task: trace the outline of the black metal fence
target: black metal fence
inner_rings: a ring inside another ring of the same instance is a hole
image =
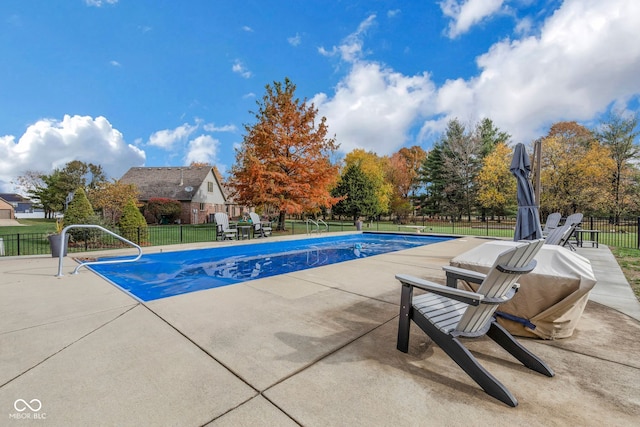
[[[274,235],[306,234],[328,231],[355,231],[359,228],[365,231],[394,231],[432,233],[455,235],[468,235],[513,238],[515,218],[490,219],[454,220],[445,218],[417,217],[407,223],[395,223],[391,221],[371,221],[363,223],[358,227],[350,221],[327,221],[318,225],[304,221],[288,220],[284,231],[273,231]],[[130,230],[117,229],[111,230],[142,246],[153,246],[216,241],[218,237],[214,223],[201,225],[174,225],[152,226]],[[640,249],[640,217],[622,220],[617,224],[608,219],[588,217],[583,219],[582,228],[588,230],[597,230],[599,244],[624,248]],[[0,256],[42,255],[51,253],[47,233],[20,233],[0,235]],[[105,233],[93,230],[72,231],[68,252],[74,253],[127,247],[122,242]]]

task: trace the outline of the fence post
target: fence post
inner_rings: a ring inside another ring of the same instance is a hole
[[[637,228],[636,232],[637,240],[636,248],[639,249],[640,249],[640,215],[637,219]]]
[[[18,256],[21,255],[20,250],[20,235],[18,232],[17,237],[17,254]],[[640,217],[639,220],[640,222]]]

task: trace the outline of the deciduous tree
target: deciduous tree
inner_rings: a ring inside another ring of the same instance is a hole
[[[483,160],[483,164],[477,178],[478,184],[478,203],[483,207],[489,210],[496,215],[504,215],[517,206],[516,182],[515,178],[509,169],[513,154],[512,149],[508,147],[505,143],[500,142],[495,145],[493,151],[488,154]]]
[[[111,225],[117,224],[125,206],[130,199],[137,200],[139,195],[139,191],[134,184],[123,184],[118,179],[112,182],[104,182],[100,183],[93,189],[89,191],[88,198],[93,208],[97,211],[101,212],[105,221]]]
[[[620,216],[628,211],[634,202],[633,176],[637,171],[637,167],[634,161],[640,158],[640,146],[635,142],[639,133],[636,129],[638,124],[638,115],[625,116],[620,112],[613,112],[606,119],[602,121],[599,128],[596,132],[596,136],[603,145],[609,148],[611,157],[615,163],[615,169],[610,190],[612,198],[611,214],[614,218],[615,224],[619,223]]]
[[[236,201],[241,204],[256,206],[262,205],[273,208],[279,212],[278,229],[284,229],[285,214],[317,213],[323,208],[328,208],[338,201],[329,192],[338,180],[338,166],[331,163],[331,157],[338,147],[334,139],[327,137],[328,130],[325,117],[316,120],[317,110],[314,105],[295,97],[296,86],[286,77],[284,83],[278,82],[266,86],[266,93],[258,105],[258,111],[254,112],[256,123],[244,126],[246,133],[241,146],[236,152],[236,162],[232,168],[230,182]]]
[[[565,215],[581,211],[585,215],[605,212],[610,203],[610,184],[614,166],[608,149],[600,144],[588,129],[574,122],[561,122],[553,125],[548,135],[542,139],[541,182],[541,210],[548,213],[558,211]]]

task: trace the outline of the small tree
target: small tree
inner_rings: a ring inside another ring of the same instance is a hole
[[[73,198],[64,214],[65,223],[68,225],[77,224],[90,224],[89,220],[94,214],[93,209],[83,189],[80,186],[75,192]]]
[[[136,205],[134,199],[130,199],[124,206],[119,223],[120,234],[125,238],[131,241],[139,243],[148,241],[148,232],[147,223],[144,217]]]
[[[66,226],[73,225],[92,224],[95,215],[92,207],[82,187],[78,187],[74,193],[73,199],[69,204],[67,209],[64,213],[64,221]],[[70,234],[75,241],[84,240],[88,240],[92,233],[88,233],[86,230],[78,229],[71,229]]]

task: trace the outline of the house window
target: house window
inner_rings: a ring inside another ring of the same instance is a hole
[[[213,192],[214,190],[213,182],[207,182],[208,188],[208,192]]]
[[[199,205],[199,209],[202,211],[206,210],[205,209],[205,203],[200,203]]]

